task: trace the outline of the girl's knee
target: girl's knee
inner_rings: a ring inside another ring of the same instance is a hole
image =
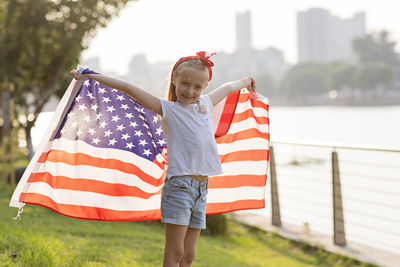
[[[170,260],[176,263],[180,263],[184,256],[184,252],[183,249],[178,248],[174,248],[166,251],[166,257]]]
[[[194,251],[185,251],[181,260],[185,265],[191,265],[195,258],[196,254],[196,252]]]

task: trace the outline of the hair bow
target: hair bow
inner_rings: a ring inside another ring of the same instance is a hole
[[[173,68],[173,71],[175,71],[179,64],[187,60],[192,59],[199,59],[205,64],[209,71],[209,82],[212,78],[212,68],[214,65],[214,63],[209,58],[217,53],[213,53],[209,56],[206,56],[206,52],[204,51],[198,51],[195,56],[191,56],[185,57],[180,58],[175,64]]]

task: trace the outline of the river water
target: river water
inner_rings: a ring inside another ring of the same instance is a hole
[[[400,150],[400,106],[354,107],[334,107],[330,106],[308,107],[275,107],[270,107],[271,139],[275,152],[282,221],[302,226],[308,225],[308,229],[329,234],[333,234],[331,159],[332,148],[320,148],[279,144],[273,142],[288,138],[292,138],[325,142],[336,144],[343,143],[353,146],[370,146],[380,148],[388,148]],[[400,153],[342,149],[335,149],[338,153],[343,203],[346,239],[355,241],[395,252],[400,254]],[[254,212],[268,216],[271,214],[269,185],[268,183],[266,210],[258,210]],[[300,163],[295,166],[294,162]]]
[[[331,148],[317,148],[279,144],[273,142],[281,139],[290,138],[337,143],[344,143],[355,146],[364,145],[396,149],[400,150],[400,106],[352,107],[315,106],[311,107],[278,107],[270,106],[270,125],[271,140],[274,145],[277,164],[278,186],[282,221],[307,227],[311,230],[331,234],[333,230],[332,215]],[[338,153],[343,202],[346,238],[352,240],[395,252],[400,254],[400,153],[388,152],[375,152],[360,150],[336,149]],[[44,113],[39,116],[36,127],[32,132],[34,146],[38,145],[53,113]],[[268,217],[271,213],[270,208],[270,188],[267,184],[266,209],[251,211]]]

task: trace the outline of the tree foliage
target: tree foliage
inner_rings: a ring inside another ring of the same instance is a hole
[[[320,63],[316,63],[312,62],[308,63],[298,64],[292,67],[286,74],[283,78],[281,82],[281,89],[288,99],[292,99],[299,98],[304,100],[306,98],[310,95],[325,92],[328,90],[326,84],[326,73],[327,69],[325,64]]]
[[[396,72],[400,66],[400,61],[399,56],[395,50],[396,42],[390,40],[388,31],[382,31],[378,33],[366,35],[353,41],[353,49],[358,56],[361,63],[354,75],[353,79],[356,86],[364,91],[374,89],[380,86],[388,88],[392,87],[394,82]]]
[[[369,34],[359,38],[356,38],[353,42],[353,50],[357,55],[361,63],[369,63],[373,62],[378,63],[383,63],[389,65],[394,66],[398,65],[400,61],[398,55],[395,50],[396,42],[389,40],[389,33],[386,31],[382,31],[375,34]]]
[[[327,85],[330,90],[335,90],[337,91],[345,87],[349,88],[353,87],[353,78],[355,71],[357,67],[355,65],[343,62],[334,62],[329,65],[327,75]]]
[[[379,63],[368,63],[360,66],[356,71],[354,75],[354,82],[357,87],[365,91],[369,90],[374,89],[380,86],[383,86],[387,88],[391,87],[394,81],[394,73],[393,69],[390,65]]]
[[[129,0],[87,0],[83,1],[63,0],[2,0],[0,4],[0,61],[0,86],[12,82],[15,86],[14,96],[16,103],[17,113],[25,115],[28,120],[21,120],[19,125],[25,128],[29,145],[30,131],[44,106],[54,94],[62,95],[70,79],[68,72],[78,61],[80,53],[86,48],[89,38],[94,35],[96,28],[102,27],[124,7]]]
[[[327,92],[331,90],[339,91],[343,89],[352,89],[350,90],[361,89],[363,92],[372,91],[378,88],[392,88],[395,83],[396,74],[400,69],[400,61],[399,56],[395,50],[396,42],[390,40],[389,33],[384,31],[374,34],[369,34],[353,40],[353,49],[359,59],[358,64],[354,64],[343,62],[319,63],[315,62],[301,63],[294,66],[289,70],[280,82],[280,90],[277,94],[284,95],[290,100],[298,99],[303,100],[310,96]]]

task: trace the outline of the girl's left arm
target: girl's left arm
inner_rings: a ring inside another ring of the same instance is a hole
[[[214,107],[216,105],[229,94],[237,91],[243,88],[247,88],[250,92],[255,90],[255,83],[253,79],[249,77],[250,78],[242,78],[244,79],[228,82],[222,85],[209,94],[209,96]]]

